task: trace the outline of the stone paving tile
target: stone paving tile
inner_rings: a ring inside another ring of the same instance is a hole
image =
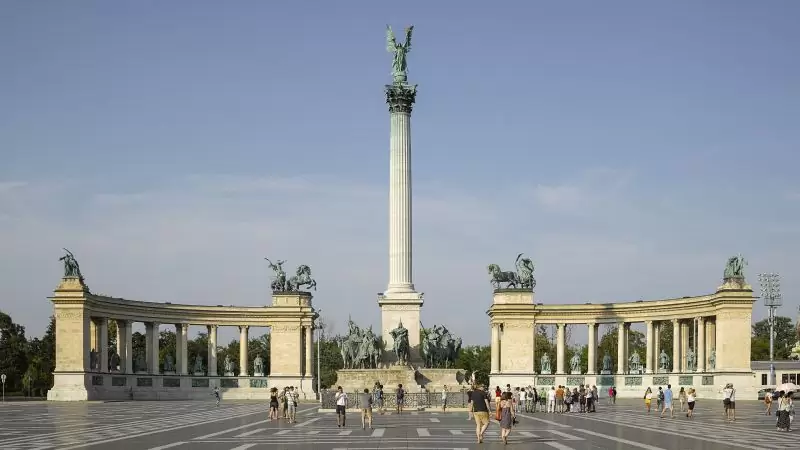
[[[24,408],[0,408],[0,450],[70,450],[112,447],[116,450],[215,449],[227,450],[264,449],[382,450],[391,449],[424,450],[443,449],[501,448],[496,422],[491,425],[484,444],[477,445],[474,433],[474,423],[466,420],[466,413],[413,412],[406,414],[375,415],[374,429],[361,430],[359,414],[349,412],[347,427],[337,428],[335,414],[318,412],[314,405],[302,404],[297,424],[267,420],[265,404],[258,402],[225,402],[218,408],[211,402],[133,402],[29,405]],[[716,402],[699,403],[696,417],[691,420],[677,413],[674,419],[646,415],[639,402],[625,401],[612,407],[603,406],[594,414],[520,414],[520,424],[514,429],[508,448],[552,448],[561,450],[616,449],[674,450],[770,449],[800,449],[800,435],[775,432],[774,417],[761,415],[761,403],[737,401],[737,423],[726,423]]]

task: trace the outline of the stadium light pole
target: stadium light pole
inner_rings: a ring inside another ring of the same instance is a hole
[[[761,297],[763,298],[765,306],[769,308],[769,316],[768,321],[770,329],[769,353],[770,357],[770,385],[777,385],[774,363],[774,334],[775,310],[782,305],[782,298],[780,290],[780,276],[776,273],[762,273],[758,275],[761,291]]]

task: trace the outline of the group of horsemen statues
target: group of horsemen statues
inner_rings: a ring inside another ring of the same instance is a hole
[[[373,332],[372,327],[361,329],[350,319],[348,335],[337,339],[345,369],[371,369],[380,368],[385,345],[380,337]],[[425,368],[453,368],[461,349],[462,342],[460,337],[456,337],[440,324],[428,329],[422,328],[422,340],[420,348]],[[404,366],[410,364],[411,352],[408,331],[400,321],[397,327],[390,332],[393,342],[391,351],[394,355],[396,364]]]

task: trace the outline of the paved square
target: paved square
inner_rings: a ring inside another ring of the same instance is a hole
[[[358,413],[350,413],[346,428],[337,428],[335,414],[319,413],[316,405],[301,404],[297,425],[267,421],[266,405],[260,402],[224,402],[219,408],[210,402],[132,402],[64,404],[42,403],[7,403],[0,406],[0,450],[52,450],[91,449],[112,446],[115,450],[212,449],[238,450],[253,449],[355,449],[368,450],[405,449],[414,450],[500,448],[497,424],[491,424],[484,444],[477,445],[474,433],[474,423],[466,420],[465,412],[409,412],[402,414],[375,415],[374,430],[362,430]],[[800,435],[775,432],[775,416],[763,416],[760,402],[738,402],[737,422],[728,424],[723,420],[720,401],[699,402],[696,418],[690,420],[678,413],[674,419],[645,414],[639,401],[626,401],[614,406],[601,406],[595,414],[520,414],[520,423],[513,431],[508,448],[551,448],[560,450],[611,449],[683,450],[688,449],[718,450],[729,449],[800,449]]]

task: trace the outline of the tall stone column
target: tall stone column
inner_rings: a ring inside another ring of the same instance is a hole
[[[179,375],[183,373],[182,363],[183,351],[183,347],[182,340],[184,336],[181,331],[182,327],[181,323],[174,324],[175,328],[176,341],[175,356],[175,362],[174,366],[175,372]]]
[[[675,373],[679,373],[681,370],[681,343],[680,322],[677,318],[672,320],[673,330],[673,344],[672,371]]]
[[[491,329],[491,373],[494,374],[500,373],[500,349],[499,324],[492,324]]]
[[[133,362],[132,331],[133,322],[129,320],[124,323],[125,330],[124,334],[125,344],[125,374],[133,374],[134,372]]]
[[[423,304],[423,297],[421,293],[416,292],[413,281],[412,234],[411,120],[411,115],[416,97],[416,85],[410,85],[403,81],[398,81],[385,87],[386,101],[390,114],[389,237],[389,281],[386,291],[379,296],[378,303],[381,308],[382,324],[382,336],[387,348],[391,348],[394,342],[390,332],[401,324],[408,330],[409,343],[412,361],[420,361],[418,353],[420,327],[420,309]],[[387,360],[392,360],[394,356],[390,351],[384,355]]]
[[[179,330],[181,336],[180,343],[180,355],[179,374],[184,375],[189,374],[188,355],[188,332],[189,324],[181,323]]]
[[[148,360],[149,373],[154,374],[160,374],[160,347],[159,349],[160,344],[159,340],[160,336],[159,330],[160,324],[155,322],[152,325],[152,333],[151,337],[152,341],[151,347],[152,349],[151,360]]]
[[[682,374],[688,372],[687,360],[689,345],[689,340],[690,332],[689,323],[685,320],[681,322],[680,330],[681,334],[681,365],[680,365]]]
[[[240,345],[239,372],[239,376],[248,376],[249,372],[248,367],[248,342],[249,344],[248,332],[249,326],[239,326],[240,334]]]
[[[125,346],[126,339],[125,335],[126,327],[126,321],[118,319],[115,320],[117,333],[116,340],[117,346],[116,350],[119,358],[119,373],[126,373],[126,344]],[[113,366],[110,370],[114,370]]]
[[[697,363],[697,372],[705,372],[706,366],[705,338],[705,322],[704,317],[697,317],[697,341],[696,345],[697,349],[696,353]]]
[[[217,376],[217,325],[207,325],[208,333],[208,363],[207,376]]]
[[[305,371],[304,376],[308,378],[312,376],[313,360],[313,334],[311,326],[305,326]]]
[[[154,328],[153,323],[145,323],[145,360],[147,367],[147,373],[154,373],[152,364],[154,351],[153,350],[153,342]],[[142,368],[137,368],[140,370]]]
[[[565,324],[560,322],[557,326],[557,353],[556,370],[556,374],[565,374]]]
[[[624,375],[626,366],[625,352],[626,346],[626,324],[623,322],[619,323],[618,330],[618,342],[617,365],[617,375]]]
[[[646,356],[645,360],[646,368],[646,373],[650,374],[654,373],[653,368],[654,354],[654,345],[653,336],[654,338],[653,321],[649,319],[646,323]]]
[[[714,319],[709,318],[706,324],[706,358],[707,362],[706,365],[708,371],[712,371],[716,368],[711,367],[710,360],[712,353],[716,348],[716,323]]]
[[[654,363],[653,372],[658,374],[660,363],[661,345],[660,341],[661,337],[661,322],[654,322],[654,328],[653,335],[654,333],[653,343],[653,347]]]
[[[108,334],[108,318],[100,318],[98,321],[98,331],[99,349],[98,349],[100,361],[100,372],[105,373],[109,373],[109,357]]]
[[[588,360],[587,375],[591,375],[596,374],[596,364],[597,356],[596,358],[597,338],[597,324],[592,322],[588,323]]]
[[[90,326],[89,330],[90,334],[90,351],[100,352],[100,345],[98,329],[98,318],[92,317],[90,321]],[[90,362],[89,368],[91,372],[92,371],[96,370],[95,367],[91,367],[91,360]]]

